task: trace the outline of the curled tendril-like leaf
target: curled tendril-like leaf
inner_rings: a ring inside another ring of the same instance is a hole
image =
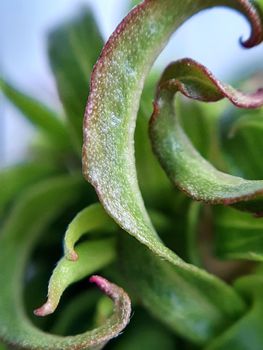
[[[48,292],[48,299],[45,304],[35,311],[35,314],[39,316],[45,316],[54,312],[65,289],[71,284],[98,270],[111,262],[115,256],[114,240],[112,238],[108,239],[84,242],[77,246],[76,251],[74,248],[75,242],[85,233],[92,231],[105,230],[103,231],[110,232],[116,228],[116,224],[109,217],[102,208],[100,204],[94,204],[80,211],[69,225],[65,235],[65,246],[64,244],[65,256],[59,262],[53,272],[49,283]]]
[[[96,283],[100,289],[113,299],[115,305],[113,314],[102,326],[79,335],[63,337],[45,333],[32,325],[25,315],[22,300],[22,277],[24,268],[29,255],[40,233],[60,214],[68,207],[76,202],[79,198],[82,182],[79,178],[66,176],[39,183],[23,196],[17,204],[3,228],[1,236],[1,249],[0,260],[1,268],[0,281],[1,285],[0,298],[0,307],[1,311],[0,322],[0,339],[12,347],[24,349],[54,350],[69,349],[101,349],[109,339],[119,334],[129,321],[130,311],[130,300],[126,293],[120,288],[101,277],[95,276],[90,280]]]
[[[74,248],[75,243],[80,239],[82,235],[88,232],[93,231],[103,230],[107,232],[112,232],[117,229],[117,225],[109,217],[105,212],[105,211],[100,204],[96,203],[86,208],[79,212],[69,225],[65,235],[64,246],[65,255],[68,259],[73,261],[78,259],[78,255]]]
[[[85,178],[94,186],[105,209],[123,229],[127,231],[157,255],[173,265],[175,271],[182,274],[211,300],[224,301],[221,306],[228,315],[237,315],[243,308],[243,303],[233,289],[217,279],[192,265],[187,264],[166,247],[162,243],[152,224],[144,205],[138,185],[134,155],[134,131],[140,96],[146,76],[155,58],[167,42],[172,33],[187,19],[196,13],[204,9],[216,6],[228,6],[240,11],[250,20],[252,31],[251,36],[243,45],[247,47],[251,47],[261,42],[263,36],[260,15],[250,1],[246,0],[230,1],[208,1],[204,0],[190,1],[160,0],[145,0],[138,7],[134,8],[118,27],[105,46],[92,74],[90,93],[86,110],[84,124],[83,166]]]
[[[201,10],[209,7],[227,5],[241,11],[251,21],[252,33],[250,39],[246,41],[246,46],[252,46],[258,44],[262,39],[261,19],[256,10],[249,1],[197,1],[193,2],[189,1],[177,3],[173,0],[153,1],[148,0],[132,10],[115,31],[105,46],[92,74],[90,94],[86,110],[84,124],[84,135],[83,158],[84,175],[94,185],[102,203],[107,212],[126,230],[158,254],[167,258],[170,255],[160,242],[147,213],[137,183],[134,155],[134,143],[133,139],[136,115],[143,83],[152,63],[159,52],[165,44],[174,30],[188,18]],[[170,259],[174,262],[174,256]]]
[[[48,292],[48,299],[46,303],[34,312],[37,316],[45,316],[54,312],[65,289],[71,284],[85,277],[99,269],[100,269],[112,262],[114,258],[114,241],[110,239],[102,240],[82,243],[77,247],[78,261],[70,261],[64,257],[60,260],[53,273],[49,283]]]
[[[190,59],[184,59],[170,65],[165,71],[160,81],[156,98],[154,112],[151,119],[150,126],[150,133],[154,150],[171,180],[182,190],[194,199],[210,203],[215,203],[232,204],[262,196],[263,192],[263,181],[259,181],[245,180],[239,177],[232,176],[219,171],[201,156],[194,147],[182,129],[178,119],[175,115],[173,103],[174,95],[178,92],[182,92],[185,96],[202,101],[217,101],[225,97],[229,99],[235,105],[242,108],[256,108],[263,105],[263,89],[259,89],[256,93],[250,94],[245,94],[238,91],[227,85],[220,82],[204,67],[198,63]],[[249,207],[249,203],[245,203],[245,209],[255,210],[255,206]],[[256,210],[263,211],[260,207]]]

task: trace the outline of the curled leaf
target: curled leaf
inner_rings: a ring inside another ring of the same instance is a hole
[[[0,307],[1,311],[0,322],[0,339],[11,346],[23,349],[57,350],[66,349],[101,349],[109,339],[117,335],[128,324],[130,313],[130,299],[122,289],[99,276],[92,279],[102,290],[114,300],[115,307],[113,314],[104,325],[93,330],[74,336],[61,337],[45,333],[32,325],[25,314],[23,303],[22,279],[25,266],[31,251],[38,237],[53,221],[63,211],[78,200],[81,192],[82,180],[78,177],[70,177],[66,176],[50,180],[33,187],[22,197],[13,210],[1,233],[1,249],[0,260],[1,268],[0,281],[1,285],[0,296]]]
[[[77,248],[77,252],[79,259],[76,261],[70,261],[64,256],[58,263],[52,274],[52,276],[49,282],[48,293],[48,300],[44,305],[34,311],[37,316],[45,316],[54,312],[65,289],[71,284],[102,268],[112,262],[115,256],[114,245],[114,240],[101,240],[99,241],[85,242],[80,244]]]
[[[206,344],[217,335],[218,335],[237,319],[245,309],[239,299],[230,294],[226,287],[221,286],[221,297],[217,296],[218,290],[216,283],[211,280],[209,285],[207,279],[201,278],[198,274],[198,270],[193,269],[189,266],[173,266],[165,260],[158,257],[145,247],[129,237],[122,237],[120,245],[121,268],[132,291],[151,314],[161,321],[170,329],[196,344]],[[231,301],[231,306],[226,304]]]
[[[263,191],[263,181],[259,181],[245,180],[239,177],[229,175],[218,170],[202,157],[193,146],[181,127],[178,119],[175,114],[173,103],[174,95],[178,92],[182,92],[185,96],[203,101],[216,101],[226,97],[237,106],[245,108],[256,108],[263,105],[263,89],[258,90],[257,92],[250,95],[244,94],[220,82],[204,67],[198,63],[190,59],[184,59],[170,65],[164,72],[159,84],[154,111],[150,124],[150,132],[153,148],[167,174],[173,182],[183,191],[196,200],[212,203],[233,204],[243,201],[247,201],[256,197],[262,197]],[[252,211],[255,209],[254,206],[249,207],[249,203],[245,203],[245,208]]]
[[[83,169],[85,177],[93,184],[106,211],[126,230],[158,254],[165,257],[170,255],[160,242],[145,209],[137,181],[134,156],[134,133],[136,116],[139,105],[139,99],[145,78],[155,58],[167,41],[174,30],[188,18],[194,14],[205,8],[218,5],[226,5],[225,1],[211,2],[200,1],[179,3],[176,8],[173,0],[163,1],[146,1],[131,11],[119,26],[106,44],[92,74],[91,89],[86,110],[84,124]],[[261,20],[256,10],[249,1],[242,0],[226,4],[239,10],[247,16],[251,23],[252,31],[251,38],[246,42],[247,46],[257,45],[262,39],[262,33]]]
[[[68,259],[73,261],[78,259],[78,255],[74,248],[75,243],[80,239],[83,234],[93,231],[103,230],[106,232],[112,232],[116,229],[116,225],[113,221],[105,212],[105,211],[100,204],[96,203],[86,208],[79,212],[69,225],[65,235],[64,246],[65,255]]]
[[[231,286],[227,285],[204,271],[184,262],[162,243],[152,224],[147,212],[138,186],[134,155],[134,132],[140,97],[145,79],[153,62],[172,34],[186,19],[203,9],[216,6],[227,5],[242,12],[250,21],[252,29],[251,37],[243,44],[248,47],[260,43],[263,37],[260,17],[255,8],[250,2],[245,0],[233,1],[182,1],[175,4],[174,0],[168,0],[156,1],[146,0],[133,9],[117,28],[105,46],[92,74],[90,93],[86,109],[84,125],[83,168],[85,177],[94,186],[105,209],[121,227],[150,249],[153,253],[166,261],[168,266],[177,273],[186,276],[195,285],[199,292],[220,303],[224,302],[224,311],[231,317],[242,313],[244,306],[243,302]]]

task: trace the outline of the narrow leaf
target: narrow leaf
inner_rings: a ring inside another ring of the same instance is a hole
[[[258,261],[263,261],[263,218],[255,218],[246,213],[241,213],[233,209],[221,207],[214,209],[214,227],[216,238],[216,253],[219,257],[227,259],[242,259]]]
[[[133,139],[136,115],[139,105],[139,99],[144,81],[151,64],[174,30],[186,19],[203,8],[211,6],[211,2],[198,1],[193,3],[184,2],[175,8],[174,1],[167,0],[160,2],[145,1],[137,7],[125,18],[104,48],[92,74],[91,91],[88,101],[85,117],[84,129],[83,166],[85,176],[94,186],[107,212],[126,230],[159,255],[166,257],[170,255],[160,242],[147,214],[137,183],[134,155],[134,143]],[[235,8],[239,8],[251,20],[252,34],[246,45],[256,44],[262,40],[262,31],[259,18],[254,8],[248,1],[239,1],[232,4]],[[213,6],[225,4],[220,2],[213,2]],[[179,261],[172,256],[171,261]]]
[[[76,216],[69,225],[65,235],[64,245],[64,249],[65,255],[68,259],[74,261],[78,259],[78,255],[74,248],[75,243],[80,239],[82,235],[91,231],[97,231],[102,230],[105,232],[113,232],[117,230],[117,225],[113,221],[106,213],[100,204],[96,203],[84,209],[80,212]]]
[[[250,306],[248,310],[240,320],[239,320],[224,333],[209,344],[204,350],[252,350],[261,350],[263,342],[263,326],[262,322],[263,312],[263,301],[261,292],[263,285],[263,280],[262,275],[259,276],[254,275],[241,278],[235,284],[236,289],[246,298]]]
[[[84,7],[76,18],[61,25],[50,33],[48,42],[49,48],[49,58],[52,70],[55,76],[59,95],[68,119],[72,139],[79,152],[80,150],[82,135],[82,122],[86,101],[88,94],[90,74],[102,47],[103,41],[92,12]]]
[[[231,171],[235,172],[243,177],[255,180],[262,179],[263,177],[263,168],[262,164],[259,160],[262,156],[263,143],[262,139],[263,125],[263,109],[247,111],[233,110],[231,109],[220,118],[221,143],[224,151],[225,159],[228,161]],[[243,152],[239,152],[241,148]]]
[[[115,306],[114,313],[103,326],[76,336],[61,337],[48,334],[36,328],[26,317],[22,302],[23,298],[22,284],[21,282],[25,265],[29,255],[40,233],[44,231],[50,223],[70,205],[74,204],[78,200],[82,182],[77,178],[67,176],[54,179],[38,185],[33,188],[17,203],[6,224],[1,235],[1,251],[0,258],[1,270],[0,281],[1,285],[0,296],[0,307],[1,311],[0,324],[0,339],[11,346],[27,349],[59,350],[64,349],[101,349],[108,340],[118,334],[125,326],[129,320],[130,310],[130,300],[123,290],[100,277],[93,277],[92,282],[96,283],[102,290],[114,300]]]
[[[0,181],[1,185],[0,194],[0,214],[4,210],[6,205],[8,204],[17,196],[29,186],[43,179],[48,176],[55,174],[57,170],[55,166],[48,164],[27,163],[18,165],[8,168],[2,170],[0,174]]]
[[[51,110],[41,102],[29,96],[18,90],[10,84],[0,78],[0,89],[4,94],[17,109],[35,126],[46,134],[48,138],[55,142],[57,146],[66,146],[68,142],[67,141],[68,134],[64,123],[59,117],[57,113]]]
[[[54,312],[65,289],[71,284],[78,281],[104,267],[113,261],[115,256],[114,245],[114,240],[99,240],[101,241],[85,242],[79,245],[77,249],[78,259],[77,261],[70,261],[64,256],[58,263],[52,274],[52,276],[49,282],[48,293],[48,299],[46,303],[33,312],[38,316],[45,316]]]
[[[240,316],[239,312],[245,310],[239,309],[241,305],[233,297],[231,309],[228,304],[229,300],[227,302],[223,296],[227,290],[222,290],[221,298],[215,294],[217,288],[211,280],[211,286],[209,287],[207,281],[200,279],[197,273],[188,269],[181,267],[176,268],[165,260],[161,260],[146,248],[132,238],[126,237],[121,240],[120,252],[121,258],[121,268],[128,283],[132,291],[149,311],[153,315],[164,323],[169,328],[192,342],[199,345],[207,343],[231,324]],[[228,311],[232,309],[231,313]]]
[[[261,203],[258,203],[256,208],[250,205],[247,201],[258,197],[262,197],[263,191],[263,181],[255,181],[247,180],[229,175],[218,170],[202,157],[193,146],[181,127],[178,119],[175,114],[173,103],[174,96],[177,92],[181,92],[188,97],[204,101],[216,101],[226,97],[237,106],[245,108],[253,108],[263,105],[263,88],[254,94],[249,95],[245,95],[217,81],[213,76],[206,68],[194,61],[189,59],[183,59],[172,64],[166,69],[160,81],[153,114],[150,124],[150,132],[153,148],[167,174],[173,182],[184,192],[194,199],[214,204],[232,204],[245,201],[244,208],[248,210],[261,212]]]
[[[248,47],[262,42],[262,35],[261,20],[255,9],[249,1],[238,1],[232,2],[218,1],[214,2],[208,1],[180,2],[176,5],[174,0],[152,1],[145,0],[142,4],[133,9],[118,27],[105,46],[92,74],[91,83],[91,89],[86,110],[84,124],[83,167],[85,178],[93,184],[104,207],[120,226],[145,245],[154,253],[171,264],[171,269],[186,276],[206,295],[211,290],[211,299],[226,303],[223,307],[228,317],[235,317],[242,312],[244,305],[242,301],[232,288],[216,278],[197,268],[184,262],[162,243],[151,222],[144,205],[138,185],[134,155],[134,132],[140,96],[146,76],[155,58],[167,42],[173,31],[188,18],[203,9],[220,5],[229,5],[245,14],[251,22],[252,30],[251,37],[243,44]]]

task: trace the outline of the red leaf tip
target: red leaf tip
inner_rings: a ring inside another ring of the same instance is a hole
[[[109,281],[102,277],[97,275],[93,275],[89,280],[91,283],[95,283],[105,294],[114,299],[117,297],[117,293],[115,292],[116,286],[109,282]]]
[[[48,315],[54,312],[54,309],[52,305],[49,300],[39,308],[34,310],[34,314],[37,316],[43,317]]]

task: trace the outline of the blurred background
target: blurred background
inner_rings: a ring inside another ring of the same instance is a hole
[[[43,1],[27,0],[0,0],[0,71],[4,78],[20,89],[56,108],[61,109],[54,82],[48,63],[46,48],[46,40],[48,32],[59,23],[72,16],[83,5],[90,6],[94,12],[105,41],[129,9],[129,2],[122,0],[74,0],[47,0]],[[242,16],[230,10],[220,8],[209,10],[197,15],[181,27],[174,35],[169,44],[156,62],[157,66],[162,69],[171,61],[183,57],[191,57],[205,65],[219,78],[229,82],[233,81],[242,71],[245,76],[259,68],[263,68],[263,46],[249,50],[242,49],[238,40],[241,36],[245,38],[249,35],[249,26]],[[8,102],[4,97],[0,95],[0,167],[4,167],[22,159],[25,154],[27,144],[33,134],[34,130]]]

